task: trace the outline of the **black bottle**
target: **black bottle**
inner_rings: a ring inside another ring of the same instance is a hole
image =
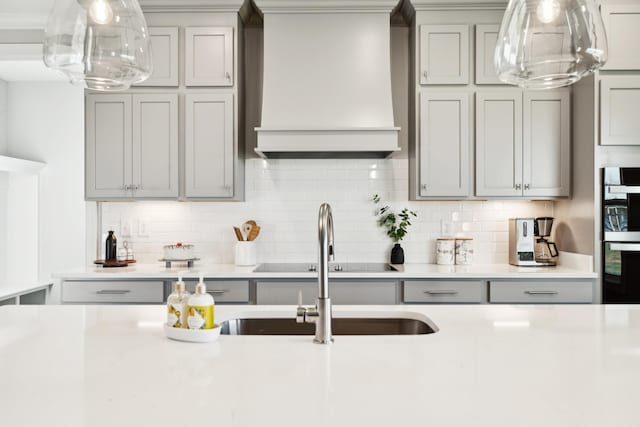
[[[108,236],[106,239],[105,257],[105,261],[117,261],[117,240],[115,234],[114,236],[114,231],[108,231]]]

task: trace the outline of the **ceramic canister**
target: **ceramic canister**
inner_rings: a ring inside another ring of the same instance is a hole
[[[472,264],[473,256],[473,238],[455,238],[455,265],[468,265]]]
[[[453,265],[455,258],[455,238],[438,238],[436,241],[436,263],[440,265]]]

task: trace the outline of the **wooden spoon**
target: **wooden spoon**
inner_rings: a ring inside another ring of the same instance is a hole
[[[261,228],[257,225],[253,227],[252,228],[247,238],[247,241],[254,241],[257,237],[259,234]]]
[[[244,241],[244,239],[241,230],[236,226],[233,227],[237,240],[240,241]]]

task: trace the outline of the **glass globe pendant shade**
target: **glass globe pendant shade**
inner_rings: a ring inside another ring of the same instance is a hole
[[[550,89],[569,85],[602,66],[607,61],[607,42],[602,19],[594,0],[510,0],[501,24],[494,58],[497,75],[502,82],[530,89]]]
[[[43,59],[46,66],[64,72],[72,83],[83,82],[87,88],[95,90],[111,91],[128,89],[130,85],[144,81],[151,74],[152,68],[151,48],[147,25],[137,0],[56,0],[46,27],[43,51]]]

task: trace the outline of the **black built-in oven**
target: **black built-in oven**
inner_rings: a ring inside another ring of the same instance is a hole
[[[602,211],[603,231],[603,303],[640,303],[640,168],[629,168],[609,167],[603,169],[603,207]]]

